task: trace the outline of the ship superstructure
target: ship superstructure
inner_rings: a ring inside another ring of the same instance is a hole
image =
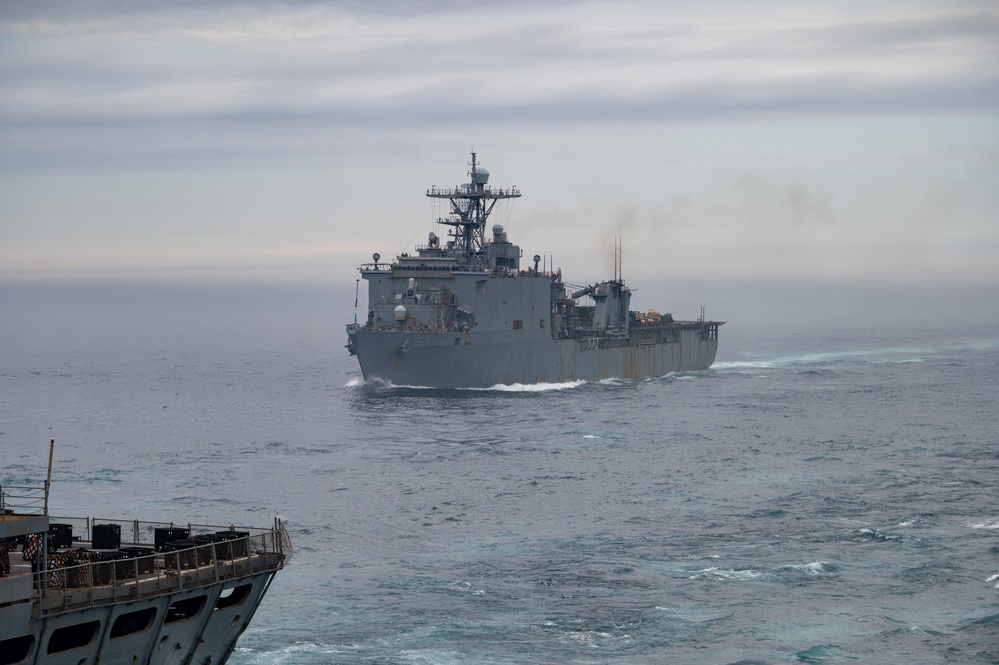
[[[360,267],[361,277],[368,282],[368,320],[347,325],[349,352],[357,356],[365,380],[401,385],[443,388],[482,388],[500,385],[595,381],[612,378],[635,379],[709,368],[716,355],[720,322],[705,320],[703,315],[696,321],[675,321],[670,314],[630,311],[631,290],[619,275],[596,284],[574,288],[562,279],[561,271],[542,266],[540,254],[523,267],[521,247],[510,242],[502,225],[494,224],[486,235],[488,217],[499,201],[521,197],[518,188],[494,189],[488,185],[489,174],[472,154],[469,183],[450,188],[430,188],[427,197],[449,201],[450,214],[436,221],[449,229],[443,242],[434,232],[415,254],[402,253],[391,263],[381,263],[379,253]]]
[[[287,533],[279,520],[264,528],[200,525],[82,517],[50,517],[47,507],[48,481],[42,486],[0,486],[0,664],[5,665],[136,665],[177,665],[191,663],[225,664],[290,550]]]

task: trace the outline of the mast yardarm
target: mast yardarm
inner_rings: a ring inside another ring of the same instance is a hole
[[[494,189],[487,187],[489,172],[478,164],[476,152],[471,152],[470,183],[448,189],[430,188],[425,195],[431,198],[449,199],[452,209],[447,218],[438,219],[438,223],[454,227],[449,234],[454,240],[456,250],[464,253],[469,258],[483,251],[484,235],[487,219],[498,200],[516,198],[522,195],[516,188]]]

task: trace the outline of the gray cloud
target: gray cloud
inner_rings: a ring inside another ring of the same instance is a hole
[[[754,5],[754,21],[743,14],[708,16],[666,5],[635,3],[625,5],[523,4],[500,9],[487,3],[299,2],[276,4],[171,2],[142,7],[129,3],[5,3],[0,22],[7,43],[0,55],[0,135],[5,169],[84,162],[130,166],[139,154],[147,164],[169,165],[183,159],[224,164],[236,159],[313,160],[337,147],[345,134],[378,133],[405,125],[427,131],[475,131],[478,127],[581,123],[661,123],[687,120],[825,116],[831,114],[995,113],[999,106],[999,11],[986,4],[947,8],[891,5],[852,17],[836,13],[796,14],[776,5]]]
[[[0,263],[8,274],[141,274],[152,269],[185,274],[326,273],[333,262],[353,281],[352,262],[377,249],[387,255],[411,234],[426,234],[432,216],[419,219],[423,186],[461,182],[466,152],[475,147],[499,184],[517,184],[525,194],[506,226],[526,252],[548,256],[577,277],[610,258],[614,235],[624,235],[626,273],[692,274],[709,264],[720,276],[900,276],[959,275],[973,283],[994,274],[995,225],[999,95],[999,9],[988,3],[882,2],[849,4],[633,2],[309,2],[67,2],[0,3]]]

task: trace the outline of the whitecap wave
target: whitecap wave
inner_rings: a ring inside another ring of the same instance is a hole
[[[764,369],[776,367],[776,361],[772,360],[757,360],[755,361],[742,361],[716,362],[712,364],[712,369]]]
[[[468,390],[487,390],[501,392],[544,392],[570,389],[580,387],[588,382],[579,380],[561,383],[516,384],[507,385],[499,384],[486,388],[477,389],[473,388]]]
[[[446,390],[451,390],[477,392],[503,392],[524,393],[556,391],[576,388],[586,384],[586,380],[581,380],[558,383],[523,384],[517,383],[508,385],[504,384],[497,384],[487,387],[476,387],[445,389],[429,386],[402,384],[396,384],[376,378],[365,381],[353,378],[344,387],[359,387],[378,392],[387,392],[399,390],[425,390],[429,391]]]
[[[386,392],[396,390],[437,390],[436,388],[425,386],[402,384],[395,384],[390,381],[385,381],[379,378],[373,378],[366,381],[356,383],[350,382],[355,387],[359,387],[376,392]]]
[[[725,569],[721,569],[717,567],[710,567],[696,572],[687,578],[692,580],[705,579],[712,579],[726,581],[745,581],[758,579],[763,577],[763,573],[750,569],[743,570]]]
[[[794,564],[782,566],[782,570],[786,570],[804,573],[817,576],[835,571],[835,567],[827,561],[816,561],[804,564]]]
[[[298,642],[293,644],[273,649],[266,650],[243,647],[237,647],[237,651],[244,662],[253,663],[281,664],[299,662],[303,657],[311,660],[318,657],[325,661],[328,656],[358,652],[359,645],[322,644],[313,642]]]
[[[897,540],[901,537],[895,535],[886,534],[876,529],[866,528],[861,528],[857,530],[855,540],[862,541],[880,542],[887,541]]]
[[[715,362],[711,369],[730,370],[763,369],[783,368],[801,365],[810,365],[831,363],[843,361],[861,361],[873,363],[922,363],[926,354],[938,353],[932,349],[896,348],[882,348],[831,352],[817,352],[737,361]]]

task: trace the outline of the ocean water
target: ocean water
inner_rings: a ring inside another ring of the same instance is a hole
[[[277,578],[230,661],[236,665],[350,663],[434,665],[544,663],[999,663],[999,331],[989,317],[937,318],[896,324],[875,318],[782,319],[780,312],[724,325],[717,363],[710,370],[655,379],[462,391],[366,388],[343,346],[345,317],[334,313],[321,290],[263,298],[221,289],[14,287],[2,289],[0,372],[0,482],[17,483],[43,480],[50,438],[56,439],[51,512],[64,515],[266,525],[279,515],[291,533],[295,554]]]

